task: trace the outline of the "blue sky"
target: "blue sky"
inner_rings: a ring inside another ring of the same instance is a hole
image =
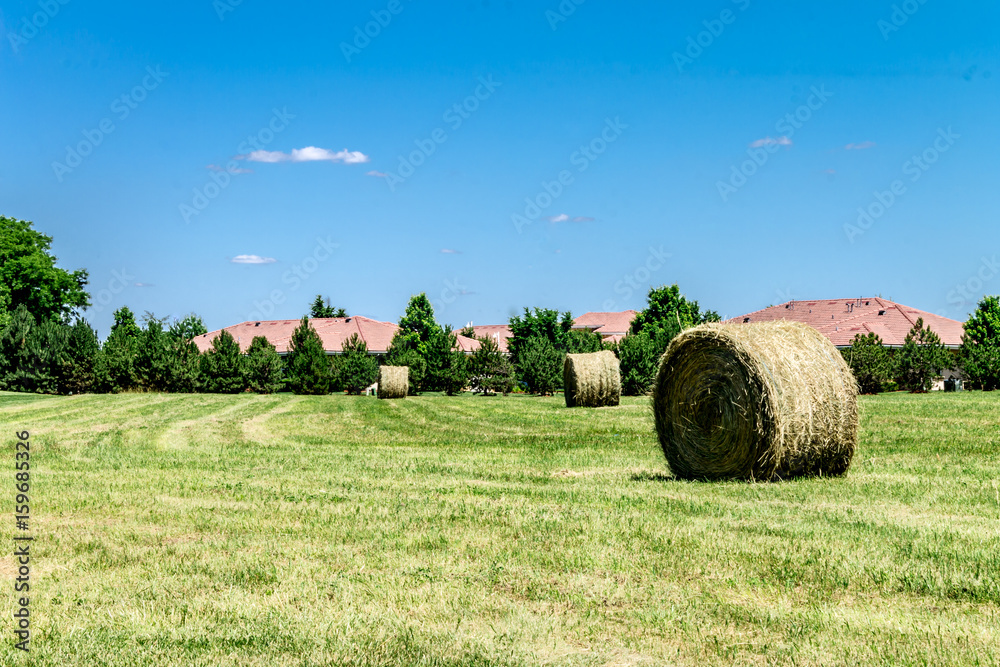
[[[211,330],[248,319],[299,317],[317,292],[353,313],[395,322],[413,293],[427,292],[442,323],[501,323],[527,305],[584,311],[642,307],[649,286],[674,283],[704,306],[731,317],[785,300],[878,295],[962,320],[982,295],[1000,293],[997,161],[1000,100],[1000,9],[995,2],[919,2],[767,3],[749,0],[674,3],[373,1],[336,4],[203,0],[163,4],[39,0],[1,3],[0,214],[29,220],[52,237],[61,267],[89,269],[95,305],[86,316],[106,336],[113,310],[121,305],[167,317],[197,312]]]

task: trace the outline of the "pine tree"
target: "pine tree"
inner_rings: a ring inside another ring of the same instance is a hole
[[[286,360],[286,370],[289,386],[295,394],[324,395],[329,393],[331,382],[331,364],[318,334],[309,324],[309,318],[303,317],[299,326],[293,331]]]
[[[249,389],[255,393],[268,394],[280,391],[283,385],[283,366],[282,361],[275,348],[264,336],[255,336],[252,341],[246,357],[246,372]]]
[[[856,335],[849,348],[842,351],[845,360],[850,367],[858,383],[859,391],[864,394],[876,394],[881,392],[884,384],[893,376],[894,371],[891,356],[883,345],[881,338],[876,333],[870,333],[866,336]]]
[[[360,394],[378,380],[378,363],[376,359],[369,355],[366,343],[356,333],[342,343],[342,353],[338,360],[337,367],[338,384],[352,394]]]
[[[925,392],[930,390],[934,378],[951,363],[951,357],[937,335],[928,327],[924,328],[922,317],[916,322],[907,335],[898,357],[898,372],[900,385],[914,393]]]
[[[201,369],[205,390],[212,393],[229,394],[234,394],[244,392],[248,385],[246,366],[246,360],[241,353],[239,344],[228,331],[224,330],[212,341],[212,348],[201,357]]]

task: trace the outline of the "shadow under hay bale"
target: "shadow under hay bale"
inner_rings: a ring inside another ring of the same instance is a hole
[[[580,354],[566,354],[563,376],[566,407],[599,407],[620,405],[621,385],[619,362],[615,354],[607,349],[600,352]]]
[[[378,399],[395,399],[404,398],[408,395],[409,381],[409,368],[405,366],[383,366],[379,369],[378,394]]]
[[[779,480],[799,476],[844,474],[848,469],[857,443],[857,385],[852,373],[833,343],[812,327],[798,323],[781,321],[752,324],[706,324],[683,332],[673,340],[661,360],[653,391],[652,403],[657,434],[672,473],[684,479]]]

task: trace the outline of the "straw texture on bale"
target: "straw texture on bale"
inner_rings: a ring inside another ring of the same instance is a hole
[[[599,407],[620,405],[621,385],[619,361],[614,353],[608,350],[598,352],[579,354],[566,354],[563,376],[566,407]]]
[[[799,476],[844,474],[849,467],[857,442],[857,385],[851,370],[831,342],[810,325],[781,321],[744,324],[706,324],[683,332],[672,341],[661,360],[653,392],[653,406],[656,431],[671,471],[678,477],[688,479],[779,480]]]
[[[408,376],[409,368],[405,366],[380,366],[377,397],[381,399],[391,399],[404,398],[407,396],[409,387]]]

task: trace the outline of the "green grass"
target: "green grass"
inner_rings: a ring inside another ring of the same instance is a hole
[[[59,398],[1,394],[3,554],[12,553],[14,431],[32,431],[33,563],[31,601],[33,632],[30,665],[461,665],[1000,664],[1000,394],[975,393],[862,397],[861,445],[847,477],[768,484],[678,482],[667,477],[646,399],[626,399],[619,408],[566,410],[559,399],[422,396],[394,402],[355,397],[118,395]],[[12,645],[10,612],[3,612],[0,664],[30,664]],[[2,556],[4,610],[14,609],[12,557]]]

